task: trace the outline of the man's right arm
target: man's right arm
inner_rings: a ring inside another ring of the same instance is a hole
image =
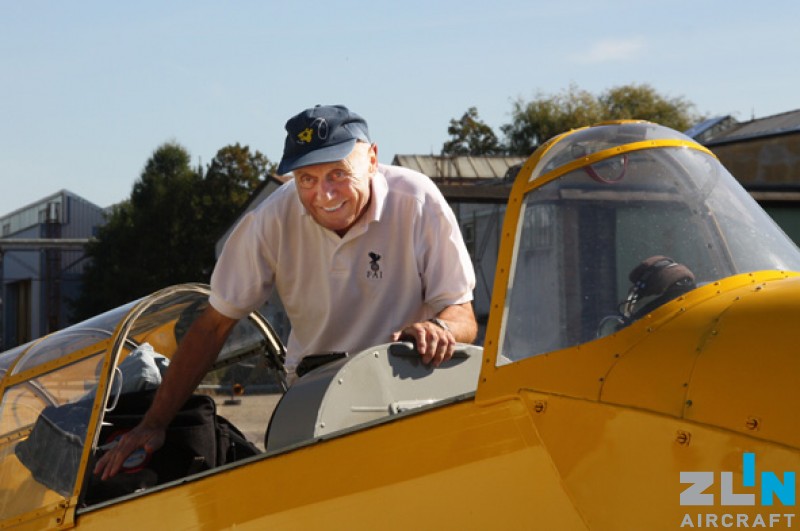
[[[225,316],[215,310],[211,305],[197,318],[181,341],[175,353],[172,357],[162,383],[155,396],[151,406],[140,423],[120,439],[117,445],[99,459],[93,472],[104,480],[115,475],[129,455],[139,448],[144,448],[149,454],[163,445],[167,426],[194,391],[215,361],[228,336],[238,321]]]

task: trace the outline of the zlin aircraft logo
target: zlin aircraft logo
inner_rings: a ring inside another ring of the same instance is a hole
[[[773,471],[756,471],[756,457],[754,453],[744,453],[742,457],[742,478],[741,485],[734,485],[734,471],[723,471],[718,473],[703,471],[680,472],[680,483],[689,485],[680,493],[680,505],[701,507],[720,506],[727,509],[733,507],[772,507],[778,502],[785,507],[793,507],[796,502],[796,472],[782,472],[781,477]],[[685,514],[681,526],[693,528],[712,527],[774,527],[791,528],[795,513],[782,513],[752,514],[752,511],[738,513],[725,511],[711,513]]]

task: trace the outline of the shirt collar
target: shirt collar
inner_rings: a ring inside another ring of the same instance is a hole
[[[365,214],[366,222],[379,221],[384,210],[388,193],[388,184],[385,176],[381,170],[380,164],[371,181],[372,195],[368,210]]]

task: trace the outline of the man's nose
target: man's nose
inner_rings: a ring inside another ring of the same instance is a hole
[[[323,198],[332,198],[335,194],[336,188],[334,184],[326,179],[322,179],[319,184],[318,190],[318,194]]]

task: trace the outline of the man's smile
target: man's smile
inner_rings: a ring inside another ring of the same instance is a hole
[[[320,207],[325,211],[331,213],[336,211],[340,209],[345,203],[347,201],[342,201],[342,202],[336,205],[328,207]]]

